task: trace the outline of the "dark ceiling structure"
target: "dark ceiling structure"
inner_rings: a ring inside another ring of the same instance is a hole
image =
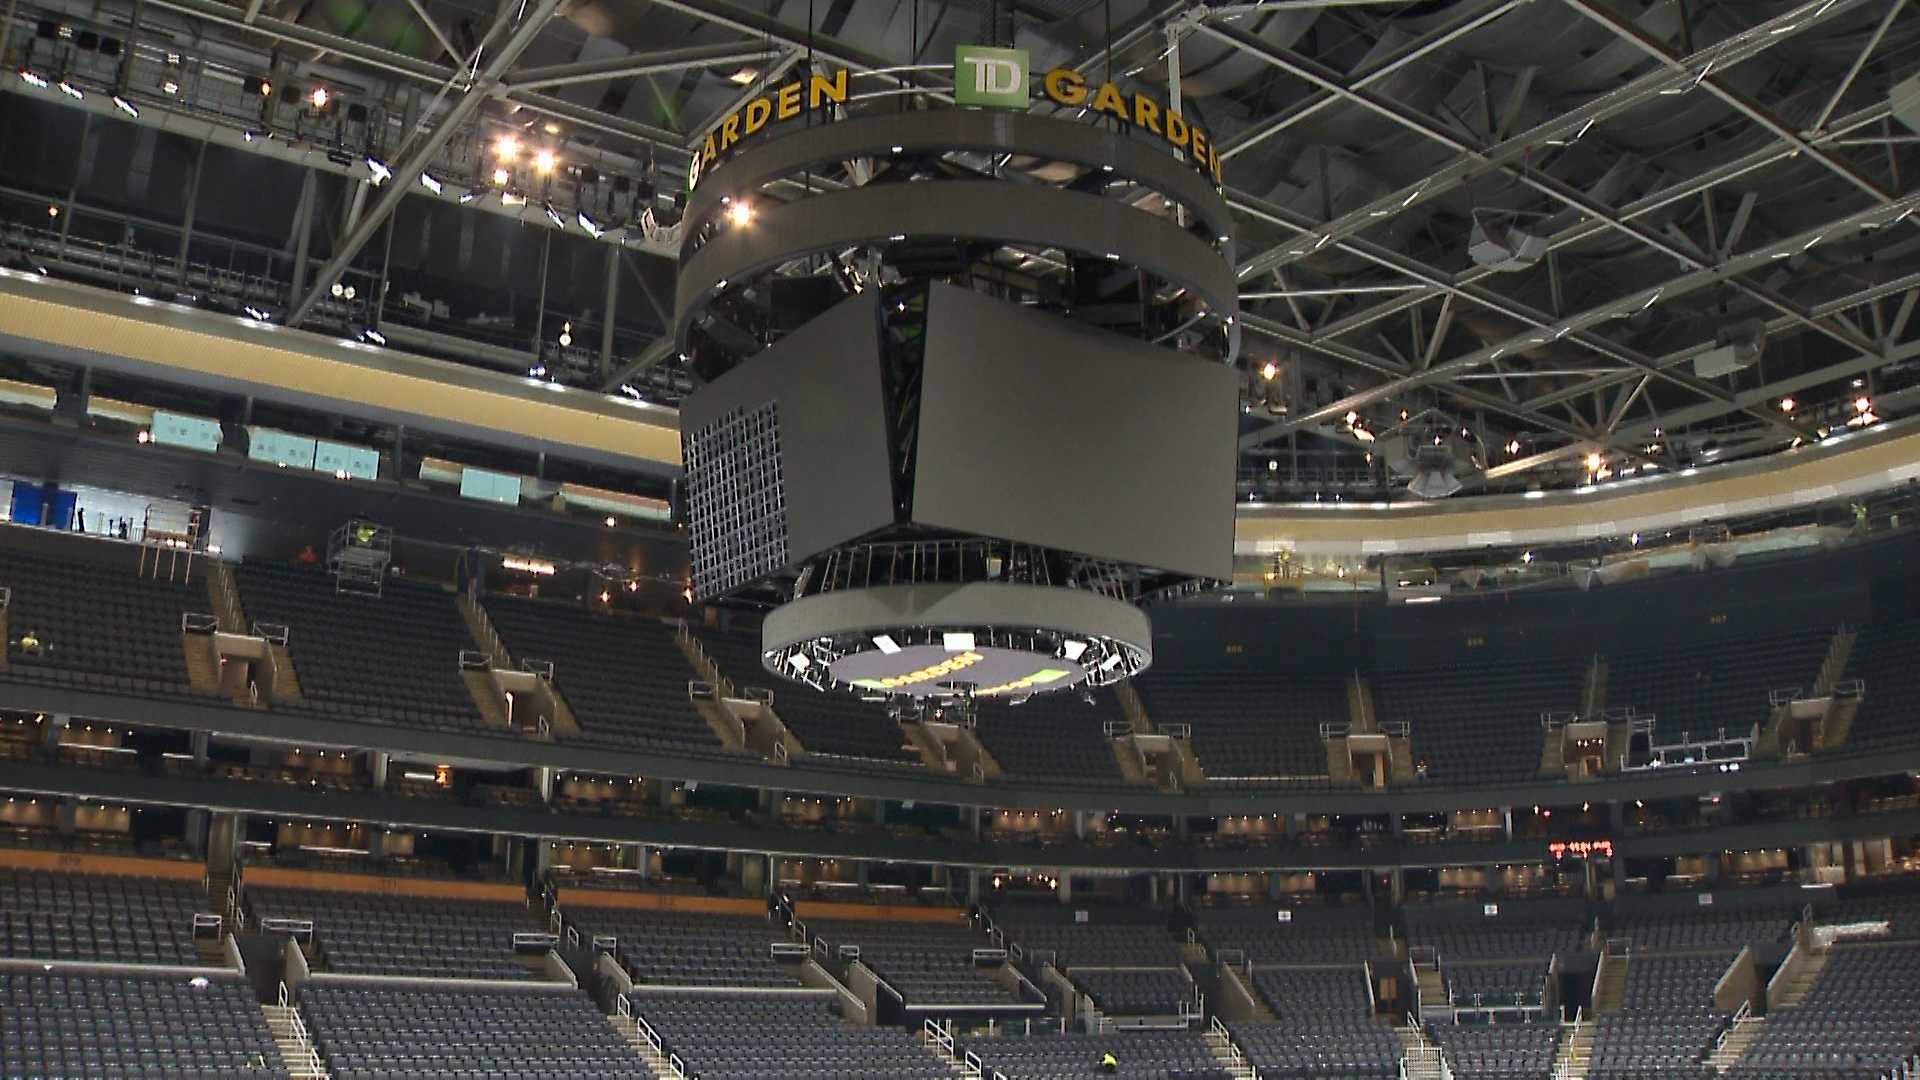
[[[1271,502],[1336,491],[1377,498],[1578,487],[1778,452],[1917,411],[1920,264],[1920,18],[1904,0],[1276,0],[1243,3],[1027,0],[639,0],[246,0],[8,0],[8,92],[0,102],[0,209],[9,255],[124,288],[157,276],[254,314],[615,393],[674,403],[699,381],[666,337],[687,164],[718,121],[795,73],[843,66],[855,76],[850,112],[935,107],[950,90],[954,46],[994,42],[1028,49],[1034,73],[1062,65],[1173,101],[1215,137],[1232,212],[1242,323],[1241,496]],[[873,163],[853,161],[808,181],[752,193],[772,200],[871,181]],[[1045,278],[1065,261],[1032,249],[996,269]]]

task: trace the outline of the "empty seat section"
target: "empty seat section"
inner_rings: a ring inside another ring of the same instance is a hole
[[[690,1074],[708,1080],[949,1080],[952,1074],[909,1030],[897,1027],[855,1026],[835,1016],[833,995],[820,991],[785,995],[637,993],[628,996],[633,1013],[653,1029],[665,1051],[681,1058]]]
[[[1068,972],[1073,981],[1091,997],[1096,1007],[1104,1014],[1111,1016],[1171,1016],[1180,1014],[1183,1008],[1194,1004],[1195,984],[1183,968],[1075,968]]]
[[[1314,1080],[1318,1078],[1380,1078],[1397,1076],[1402,1047],[1388,1024],[1374,1016],[1365,968],[1358,964],[1329,967],[1281,967],[1255,968],[1252,990],[1274,1015],[1274,1020],[1242,1021],[1231,1028],[1236,1042],[1263,1077]]]
[[[583,935],[611,935],[617,937],[617,957],[637,982],[678,987],[787,987],[797,982],[793,969],[774,959],[772,944],[792,941],[786,928],[760,917],[570,907],[566,913],[578,924]]]
[[[1920,940],[1920,893],[1908,893],[1846,897],[1816,914],[1816,925],[1837,925],[1886,922],[1889,937],[1898,940]]]
[[[1052,955],[1055,964],[1065,970],[1080,967],[1177,967],[1183,962],[1176,942],[1167,929],[1163,918],[1144,917],[1120,911],[1098,911],[1090,923],[1074,923],[1075,912],[1065,908],[1013,906],[995,911],[993,920],[1010,944],[1018,944],[1025,954]]]
[[[1426,1029],[1441,1049],[1457,1080],[1543,1080],[1551,1075],[1559,1025],[1546,1021],[1490,1024],[1485,1023],[1429,1024]]]
[[[582,728],[578,740],[625,746],[720,750],[715,734],[688,699],[688,684],[696,675],[673,638],[673,631],[659,620],[615,614],[591,614],[565,604],[489,595],[484,605],[495,629],[516,660],[552,660],[555,683]]]
[[[317,1048],[334,1080],[386,1080],[397,1077],[480,1077],[489,1080],[599,1080],[604,1077],[648,1075],[642,1061],[585,994],[570,989],[467,989],[360,987],[308,983],[300,989],[299,1009]]]
[[[1584,901],[1548,900],[1510,901],[1491,906],[1479,901],[1463,902],[1440,901],[1408,905],[1402,910],[1409,945],[1433,947],[1441,962],[1517,958],[1543,958],[1580,950],[1590,922]]]
[[[485,979],[532,979],[529,968],[516,958],[513,936],[516,932],[542,933],[548,926],[523,903],[476,902],[433,897],[402,896],[251,886],[244,893],[255,920],[281,918],[310,920],[325,970],[350,974]]]
[[[1742,633],[1726,628],[1691,634],[1681,643],[1659,648],[1627,647],[1608,653],[1609,708],[1632,706],[1638,713],[1652,713],[1658,720],[1658,735],[1668,740],[1685,731],[1705,733],[1722,728],[1739,731],[1766,721],[1769,692],[1776,689],[1809,689],[1835,632],[1831,623],[1806,627],[1768,633]]]
[[[1611,936],[1628,938],[1636,952],[1648,950],[1662,951],[1739,948],[1746,945],[1762,945],[1783,941],[1798,914],[1797,909],[1781,907],[1729,911],[1706,909],[1682,913],[1668,912],[1661,913],[1649,912],[1615,914]]]
[[[1837,945],[1810,991],[1797,1005],[1771,1010],[1757,1039],[1750,1044],[1729,1075],[1750,1080],[1771,1080],[1776,1077],[1803,1077],[1830,1080],[1878,1078],[1920,1050],[1920,945]]]
[[[696,635],[722,674],[740,690],[753,686],[772,690],[774,711],[810,754],[869,759],[908,764],[919,764],[919,755],[905,740],[897,724],[879,704],[864,702],[850,693],[824,693],[802,684],[775,677],[761,663],[758,629],[738,632],[700,631]]]
[[[1095,704],[1090,706],[1074,691],[1037,694],[1021,706],[993,700],[978,703],[976,734],[1006,775],[1045,778],[1056,784],[1118,784],[1124,781],[1105,730],[1106,722],[1125,719],[1111,691],[1093,690]]]
[[[1404,721],[1410,726],[1410,748],[1416,763],[1425,766],[1430,780],[1451,783],[1488,783],[1532,778],[1539,772],[1541,752],[1540,715],[1550,711],[1571,711],[1578,706],[1588,659],[1575,655],[1529,655],[1525,657],[1476,659],[1433,668],[1384,668],[1368,676],[1378,717],[1382,723]]]
[[[1211,782],[1267,782],[1285,779],[1324,779],[1327,774],[1327,754],[1320,733],[1322,723],[1345,723],[1348,718],[1344,680],[1337,676],[1279,671],[1238,670],[1214,672],[1152,668],[1134,681],[1148,714],[1157,723],[1186,723],[1191,726],[1193,750]]]
[[[1039,1034],[963,1039],[964,1048],[977,1054],[988,1070],[996,1069],[1021,1080],[1071,1080],[1109,1075],[1100,1068],[1101,1055],[1111,1053],[1119,1063],[1114,1075],[1142,1080],[1229,1080],[1230,1074],[1217,1062],[1200,1033],[1182,1030],[1159,1031],[1120,1031],[1098,1034]]]
[[[1256,964],[1304,964],[1361,963],[1375,956],[1374,914],[1367,907],[1254,908],[1202,908],[1195,911],[1198,937],[1218,955],[1222,950],[1237,951],[1243,958]],[[1283,909],[1289,918],[1280,920]]]
[[[475,647],[452,595],[439,588],[388,578],[379,597],[338,593],[331,574],[247,561],[236,568],[235,579],[245,611],[256,622],[284,624],[289,628],[288,648],[306,705],[319,711],[413,726],[445,729],[478,728],[483,723],[460,673],[460,653]]]
[[[1516,961],[1506,962],[1476,961],[1441,964],[1452,1003],[1459,1008],[1536,1008],[1542,1004],[1548,965],[1547,959],[1536,961]]]
[[[0,955],[14,958],[152,964],[198,964],[193,938],[193,915],[206,908],[198,881],[29,870],[0,870]]]
[[[188,583],[142,577],[137,571],[137,552],[130,547],[74,541],[71,557],[0,548],[0,586],[11,590],[8,611],[10,678],[51,682],[99,691],[180,696],[191,695],[182,642],[182,615],[207,611],[211,607],[199,575]],[[31,631],[41,647],[36,651],[25,651],[17,642]]]
[[[232,1080],[288,1076],[251,985],[238,978],[221,977],[199,980],[147,975],[0,971],[0,1077],[105,1080],[168,1077]]]
[[[1920,700],[1920,665],[1913,663],[1913,657],[1920,654],[1920,613],[1904,607],[1882,606],[1873,621],[1859,629],[1850,657],[1846,676],[1860,678],[1865,690],[1845,743],[1847,749],[1869,750],[1912,741],[1911,701]]]
[[[1694,954],[1660,955],[1635,953],[1625,958],[1610,958],[1608,963],[1627,963],[1620,1011],[1596,1017],[1588,1080],[1645,1080],[1649,1078],[1709,1076],[1703,1061],[1731,1016],[1713,1005],[1713,989],[1737,954],[1736,950]]]
[[[841,946],[858,946],[860,959],[911,1004],[1010,1004],[1017,1000],[989,975],[990,968],[977,967],[972,954],[976,948],[993,948],[989,940],[962,921],[964,917],[957,912],[953,924],[809,918],[808,932],[825,939],[836,952]]]

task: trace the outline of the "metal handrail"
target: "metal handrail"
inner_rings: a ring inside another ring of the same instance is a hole
[[[183,633],[210,634],[219,630],[219,621],[217,616],[209,613],[189,612],[181,614],[181,628]]]
[[[278,985],[277,1002],[280,1007],[288,1010],[287,1016],[298,1051],[309,1071],[317,1075],[325,1075],[324,1065],[314,1046],[299,1010],[291,1004],[289,986],[282,980]]]
[[[290,627],[284,624],[256,621],[251,626],[252,636],[261,638],[270,644],[284,647],[288,644],[290,637]]]

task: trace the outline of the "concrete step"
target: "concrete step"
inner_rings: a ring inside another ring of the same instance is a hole
[[[274,1004],[262,1004],[262,1009],[284,1065],[293,1080],[328,1080],[329,1075],[323,1063],[309,1042],[302,1038],[293,1007]]]
[[[498,689],[486,671],[476,670],[462,670],[462,677],[483,721],[487,726],[507,730],[509,724],[504,705]]]
[[[287,646],[274,644],[269,646],[274,666],[274,691],[276,700],[294,702],[303,700],[303,695],[295,666]]]
[[[606,1018],[608,1022],[625,1040],[632,1047],[654,1077],[667,1077],[675,1074],[667,1057],[654,1049],[648,1042],[633,1019],[610,1013]]]
[[[1211,1053],[1222,1069],[1236,1080],[1256,1080],[1257,1072],[1233,1046],[1230,1040],[1217,1031],[1207,1030],[1203,1037]]]
[[[1751,1017],[1737,1022],[1718,1047],[1712,1051],[1707,1060],[1708,1067],[1719,1073],[1726,1073],[1740,1060],[1749,1046],[1761,1035],[1766,1021],[1765,1017]]]

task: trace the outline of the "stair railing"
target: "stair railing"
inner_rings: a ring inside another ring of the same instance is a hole
[[[299,1063],[305,1065],[313,1075],[326,1076],[325,1068],[313,1044],[303,1019],[298,1009],[291,1005],[288,985],[282,980],[278,985],[277,1002],[280,1007],[287,1010],[285,1016],[289,1022],[290,1032],[297,1046]]]

